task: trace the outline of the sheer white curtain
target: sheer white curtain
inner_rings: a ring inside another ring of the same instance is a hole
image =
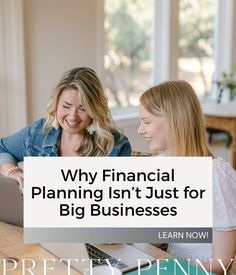
[[[12,133],[21,128],[25,125],[27,120],[26,115],[26,100],[25,77],[24,40],[23,25],[22,0],[0,0],[0,78],[0,136],[6,135]]]

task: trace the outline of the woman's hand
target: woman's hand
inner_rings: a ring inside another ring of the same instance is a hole
[[[15,179],[18,183],[21,191],[22,191],[23,194],[24,179],[23,172],[22,170],[18,170],[16,171],[15,172],[10,174],[8,177],[11,178]]]
[[[0,174],[4,175],[5,176],[16,180],[18,183],[21,190],[22,192],[23,190],[23,185],[24,181],[23,170],[19,167],[18,167],[16,163],[7,163],[0,167]]]

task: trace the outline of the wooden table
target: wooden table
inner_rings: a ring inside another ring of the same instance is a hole
[[[220,103],[202,103],[203,112],[204,112],[206,120],[206,126],[211,128],[218,129],[226,131],[231,134],[232,140],[232,165],[235,170],[236,168],[236,102],[231,102],[226,104]]]
[[[19,260],[17,267],[14,271],[10,271],[5,274],[18,275],[22,275],[22,259],[32,259],[36,264],[34,269],[32,269],[33,274],[38,275],[43,275],[43,259],[55,259],[55,262],[48,262],[47,266],[53,266],[55,271],[47,270],[47,274],[53,274],[60,275],[69,274],[67,271],[67,265],[63,263],[60,263],[58,258],[44,249],[38,244],[23,244],[23,229],[19,227],[7,224],[0,222],[0,274],[3,274],[3,259],[18,258]],[[157,259],[166,259],[170,257],[169,254],[150,244],[143,244],[141,243],[132,245]],[[72,268],[70,274],[73,275],[78,275],[82,273],[80,273]],[[30,260],[26,260],[26,267],[30,268],[32,266],[32,262]],[[14,266],[12,262],[7,263],[7,269],[14,268]],[[30,272],[26,270],[26,274],[30,274]]]

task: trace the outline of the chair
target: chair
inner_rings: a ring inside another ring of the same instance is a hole
[[[232,142],[232,138],[230,134],[228,132],[221,130],[208,127],[207,126],[206,130],[208,134],[208,140],[209,144],[212,144],[213,139],[213,135],[215,134],[219,134],[223,133],[227,135],[227,141],[226,145],[228,149],[229,148]]]

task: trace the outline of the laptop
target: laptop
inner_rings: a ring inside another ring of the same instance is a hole
[[[82,259],[93,259],[93,266],[102,265],[106,264],[117,268],[124,272],[137,268],[138,263],[138,259],[145,259],[151,261],[155,260],[153,257],[128,244],[97,244],[67,243],[45,243],[41,244],[44,248],[56,256],[61,259],[77,259],[77,261],[71,261],[71,266],[83,274],[87,270],[90,268],[89,260],[83,262]],[[23,226],[23,197],[16,180],[0,175],[0,221],[17,225]]]
[[[17,181],[11,178],[10,178],[0,175],[0,221],[13,224],[16,225],[23,226],[23,197],[21,192]]]
[[[70,262],[71,266],[83,274],[86,271],[90,269],[90,262],[88,259],[93,259],[93,267],[100,265],[109,265],[111,269],[112,267],[120,269],[124,273],[137,268],[138,266],[138,259],[142,259],[141,263],[148,264],[148,261],[154,262],[155,258],[128,244],[94,244],[72,243],[43,243],[42,246],[51,253],[58,257],[60,259],[77,259]],[[83,259],[86,259],[84,262]]]

